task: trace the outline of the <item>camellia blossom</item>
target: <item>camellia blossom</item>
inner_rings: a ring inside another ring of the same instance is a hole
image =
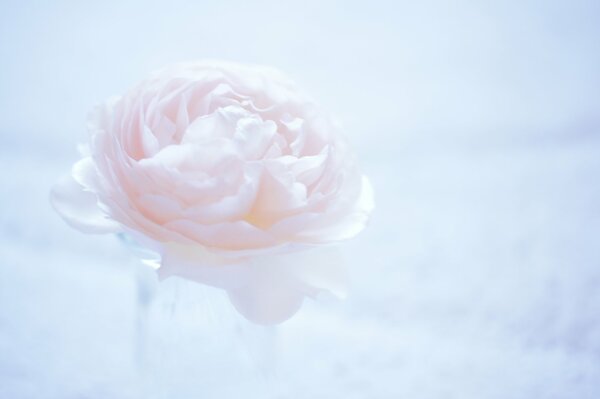
[[[83,158],[73,166],[71,174],[58,182],[51,192],[51,202],[60,215],[72,226],[86,233],[127,233],[162,256],[161,274],[197,275],[202,266],[221,273],[226,264],[240,268],[263,257],[274,257],[297,250],[351,238],[363,229],[373,207],[371,189],[367,179],[361,174],[346,141],[330,118],[289,79],[275,69],[259,66],[204,61],[173,65],[155,73],[122,96],[109,99],[90,114],[88,125],[90,144],[82,150]],[[210,279],[197,279],[235,292],[228,283],[216,284]],[[238,289],[252,279],[235,285]],[[239,281],[239,269],[234,280]],[[305,276],[300,281],[311,280]]]

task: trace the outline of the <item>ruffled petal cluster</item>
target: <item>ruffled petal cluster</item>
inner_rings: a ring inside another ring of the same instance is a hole
[[[331,119],[285,76],[271,68],[219,62],[195,62],[171,66],[155,73],[122,96],[111,99],[94,110],[89,119],[90,145],[86,156],[74,165],[71,176],[59,182],[53,190],[52,203],[68,223],[82,231],[95,233],[125,231],[153,242],[203,246],[205,250],[225,252],[262,251],[292,244],[304,245],[321,244],[350,238],[364,228],[373,205],[369,183],[359,171],[346,142]]]

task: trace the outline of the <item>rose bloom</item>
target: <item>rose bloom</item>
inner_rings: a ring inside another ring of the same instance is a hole
[[[271,68],[219,62],[197,62],[174,65],[159,71],[120,97],[111,99],[93,111],[88,124],[90,139],[89,154],[74,165],[70,178],[62,181],[53,189],[52,204],[69,224],[85,232],[95,233],[124,231],[159,242],[198,245],[213,251],[242,251],[275,248],[292,244],[323,244],[352,237],[364,227],[372,206],[370,187],[367,180],[358,170],[346,142],[331,119],[325,114],[285,76]]]
[[[88,125],[90,144],[81,151],[84,157],[73,166],[71,175],[61,180],[52,190],[51,201],[55,209],[71,226],[88,233],[122,232],[158,252],[163,261],[158,273],[180,275],[228,290],[234,304],[257,303],[253,313],[266,302],[282,303],[276,315],[259,315],[262,320],[283,318],[298,306],[305,294],[325,287],[333,291],[329,272],[329,283],[315,276],[315,261],[310,272],[296,268],[281,274],[281,263],[299,263],[294,261],[266,259],[257,262],[256,256],[269,256],[350,238],[364,228],[373,205],[369,182],[359,171],[347,144],[336,125],[288,78],[271,68],[214,61],[178,64],[158,71],[122,96],[111,99],[91,112]],[[273,277],[280,276],[277,291],[297,292],[284,300],[270,296],[258,298],[252,293],[274,292]],[[239,261],[231,268],[231,259],[247,259],[256,275],[243,275],[244,267]],[[205,268],[203,264],[220,265],[220,269]]]

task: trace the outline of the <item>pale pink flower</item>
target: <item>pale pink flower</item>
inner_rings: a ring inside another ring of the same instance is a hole
[[[71,226],[88,233],[124,232],[160,253],[165,261],[161,268],[167,269],[166,260],[175,257],[178,270],[184,263],[188,269],[200,253],[227,259],[227,263],[241,264],[251,256],[271,256],[297,249],[351,238],[364,228],[373,205],[369,182],[359,171],[346,142],[329,116],[325,114],[285,76],[273,68],[208,61],[179,64],[158,71],[122,96],[111,99],[93,111],[89,119],[90,145],[84,157],[73,166],[71,175],[58,182],[51,194],[52,205]]]

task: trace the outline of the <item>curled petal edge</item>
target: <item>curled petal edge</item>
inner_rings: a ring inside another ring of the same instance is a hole
[[[83,233],[94,234],[117,233],[123,230],[121,225],[107,216],[101,209],[98,204],[98,197],[92,192],[88,191],[70,175],[61,178],[52,188],[50,194],[50,202],[52,206],[65,221],[69,225]]]

